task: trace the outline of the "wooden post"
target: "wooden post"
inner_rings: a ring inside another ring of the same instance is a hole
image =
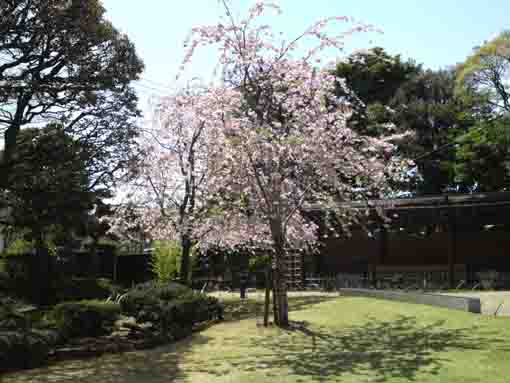
[[[374,267],[374,287],[377,287],[377,265],[384,265],[387,255],[388,243],[388,235],[387,231],[385,227],[382,227],[380,232],[379,249],[378,258],[377,256],[376,261]]]
[[[240,279],[240,297],[241,299],[245,299],[246,297],[246,291],[247,285],[248,273],[244,271],[242,271],[239,273]]]
[[[377,286],[377,268],[376,263],[375,261],[372,265],[371,276],[371,284],[373,288],[376,288]]]
[[[116,249],[115,252],[113,255],[113,282],[115,283],[117,282],[118,272],[118,255]]]
[[[278,288],[274,274],[275,265],[272,266],[271,277],[272,292],[273,300],[273,320],[276,325],[280,324],[279,323],[279,314],[277,305],[277,301],[278,291],[277,293]]]
[[[455,211],[452,212],[449,203],[448,197],[446,197],[447,208],[448,226],[448,282],[449,288],[454,289],[455,287],[455,273],[456,251],[456,222]]]
[[[305,253],[303,252],[301,256],[301,289],[304,290],[306,285],[306,277],[305,258]]]
[[[264,314],[264,326],[267,327],[269,322],[269,311],[270,301],[271,279],[271,269],[269,264],[266,268],[265,273],[265,293]]]

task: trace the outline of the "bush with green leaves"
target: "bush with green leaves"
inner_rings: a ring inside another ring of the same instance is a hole
[[[164,333],[171,332],[174,336],[178,338],[182,335],[187,335],[195,324],[222,317],[222,307],[216,298],[197,293],[182,285],[175,283],[162,284],[154,282],[150,282],[136,286],[125,295],[121,301],[122,312],[136,318],[137,322],[142,323],[150,322],[160,331]]]
[[[67,302],[59,304],[53,309],[52,315],[60,332],[66,337],[71,338],[88,337],[92,337],[105,335],[111,332],[114,323],[120,314],[120,307],[117,303],[94,300],[85,300],[76,302]]]
[[[158,282],[165,283],[177,278],[179,274],[182,250],[180,245],[175,241],[156,241],[152,254],[151,265],[152,270]]]
[[[29,329],[29,330],[10,329],[4,330],[0,329],[0,372],[8,370],[28,368],[32,368],[44,365],[47,360],[50,351],[57,342],[58,338],[57,332],[50,330]]]
[[[182,248],[178,241],[156,241],[154,245],[154,249],[152,253],[151,266],[152,271],[157,281],[161,283],[166,283],[179,277],[181,270]],[[191,263],[189,273],[187,280],[191,280],[191,275],[193,268],[196,264],[197,258],[195,255],[196,246],[192,246],[190,254],[190,261]]]
[[[31,368],[43,365],[47,359],[49,352],[58,341],[59,335],[57,331],[46,328],[37,328],[29,327],[29,322],[25,316],[18,311],[19,307],[23,306],[23,303],[6,296],[0,296],[0,372],[7,370],[25,368]]]
[[[28,240],[22,236],[18,236],[18,237],[14,239],[4,251],[2,254],[5,257],[11,257],[15,256],[26,255],[35,253],[36,244],[35,240]],[[46,240],[44,244],[51,255],[56,255],[57,251],[54,242],[50,240]]]

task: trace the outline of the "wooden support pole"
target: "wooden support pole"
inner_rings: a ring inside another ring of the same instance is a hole
[[[448,228],[448,282],[449,288],[454,289],[455,287],[455,273],[456,253],[457,243],[456,222],[455,211],[452,211],[448,203],[448,197],[446,198],[447,204]]]
[[[372,271],[371,276],[372,280],[371,282],[373,287],[376,288],[377,286],[377,265],[384,265],[386,257],[387,251],[387,231],[385,227],[381,227],[378,244],[379,244],[378,251],[374,255],[373,260]]]
[[[264,326],[267,327],[269,323],[269,311],[270,301],[271,279],[271,268],[269,264],[266,268],[265,275],[265,293],[264,314]]]

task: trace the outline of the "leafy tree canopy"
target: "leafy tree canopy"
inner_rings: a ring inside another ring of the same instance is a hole
[[[510,118],[503,118],[491,121],[482,121],[478,122],[474,129],[462,137],[456,150],[456,160],[455,167],[456,181],[466,185],[470,185],[480,191],[501,191],[510,189]]]
[[[91,179],[87,165],[87,153],[81,147],[79,142],[64,132],[61,126],[53,124],[41,129],[30,128],[21,130],[18,136],[16,153],[12,160],[12,169],[9,173],[9,187],[5,193],[9,208],[9,224],[15,228],[29,230],[29,237],[40,241],[51,231],[69,231],[80,228],[86,218],[87,213],[91,210],[98,199],[107,196],[104,191],[91,189]]]
[[[80,141],[82,145],[97,154],[89,157],[89,167],[96,167],[97,173],[96,183],[112,181],[115,175],[132,159],[133,139],[137,133],[135,120],[139,115],[137,108],[137,98],[129,83],[137,79],[143,68],[143,63],[137,55],[132,42],[105,19],[105,10],[99,0],[0,0],[0,130],[4,130],[5,138],[4,166],[15,155],[18,132],[22,127],[35,123],[57,122],[63,126],[66,132]],[[4,182],[8,177],[0,177]],[[94,161],[100,157],[102,161]]]
[[[472,97],[483,100],[489,105],[494,113],[499,114],[510,114],[510,31],[505,31],[492,40],[487,42],[480,47],[475,48],[474,54],[469,57],[459,68],[457,79],[457,91],[465,96]]]

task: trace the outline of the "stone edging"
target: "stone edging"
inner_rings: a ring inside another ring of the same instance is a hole
[[[402,302],[423,304],[475,313],[481,313],[481,302],[479,298],[445,295],[428,293],[406,292],[387,290],[363,289],[347,288],[343,288],[339,290],[341,295],[377,298],[400,301]]]

